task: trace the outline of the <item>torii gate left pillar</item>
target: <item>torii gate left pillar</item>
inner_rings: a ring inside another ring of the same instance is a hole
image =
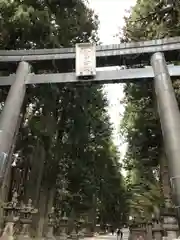
[[[6,172],[8,172],[11,167],[11,162],[9,158],[8,157],[16,130],[21,109],[24,99],[26,90],[26,86],[25,81],[29,73],[30,69],[29,64],[26,62],[20,62],[16,73],[16,77],[14,82],[11,86],[1,114],[0,117],[0,187],[2,187],[2,183],[3,183]]]

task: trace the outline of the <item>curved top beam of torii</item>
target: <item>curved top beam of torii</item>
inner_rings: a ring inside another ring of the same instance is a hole
[[[136,54],[141,53],[152,52],[156,52],[161,50],[164,51],[175,50],[180,49],[180,37],[175,37],[171,38],[167,38],[136,42],[124,43],[108,45],[100,45],[96,46],[96,56],[99,57],[104,57],[113,55]],[[24,57],[23,61],[24,60],[43,60],[54,59],[54,57],[61,59],[74,58],[75,58],[75,48],[55,48],[51,49],[41,49],[19,50],[0,50],[0,61],[5,61],[3,60],[12,61],[18,59],[18,57]]]
[[[165,56],[167,62],[180,60],[180,37],[175,37],[173,38],[169,38],[159,39],[148,41],[135,42],[118,44],[112,45],[101,46],[97,46],[96,49],[97,67],[121,65],[134,65],[142,63],[148,65],[150,60],[151,55],[156,52],[164,52]],[[74,70],[75,64],[75,48],[61,48],[57,49],[17,50],[0,50],[0,70],[7,69],[7,66],[14,65],[21,61],[26,61],[31,63],[35,69],[40,70],[52,69],[52,61],[60,72],[70,72]]]

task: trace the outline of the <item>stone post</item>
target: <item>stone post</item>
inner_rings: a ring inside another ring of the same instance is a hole
[[[46,237],[46,239],[51,240],[55,240],[54,234],[53,230],[54,232],[54,227],[56,219],[55,214],[55,210],[53,206],[51,209],[51,211],[48,215],[48,227]]]
[[[61,228],[60,236],[60,240],[66,240],[68,238],[67,233],[68,220],[68,216],[67,218],[66,213],[64,213],[64,215],[60,220],[60,230]]]
[[[152,240],[153,238],[152,226],[152,222],[148,222],[146,226],[147,230],[147,240]]]
[[[152,229],[153,233],[153,238],[157,240],[162,240],[162,232],[163,228],[162,230],[162,225],[160,221],[156,219],[154,219],[153,224],[153,231]]]
[[[20,240],[31,240],[31,236],[30,229],[32,222],[33,215],[37,213],[39,211],[32,206],[32,201],[33,200],[29,199],[27,204],[26,205],[22,203],[20,210],[20,222],[22,225],[22,227],[19,235],[17,239]]]
[[[76,232],[77,225],[76,221],[74,218],[73,224],[73,228],[71,234],[71,239],[73,240],[77,240],[78,239],[77,230]]]
[[[167,236],[169,240],[176,239],[178,236],[179,228],[177,222],[176,216],[175,209],[171,208],[172,209],[168,209],[168,211],[165,209],[162,215],[163,215],[163,228],[164,230],[167,234]]]
[[[79,238],[83,238],[84,236],[85,229],[84,228],[84,220],[81,216],[78,222],[78,234]]]
[[[84,229],[86,229],[85,233],[85,237],[93,237],[92,227],[92,223],[88,221],[85,223],[86,228]]]
[[[133,222],[130,226],[130,239],[133,240],[140,239],[144,239],[144,240],[148,239],[148,237],[147,230],[148,230],[146,225],[145,222],[138,221],[140,222],[133,221]]]

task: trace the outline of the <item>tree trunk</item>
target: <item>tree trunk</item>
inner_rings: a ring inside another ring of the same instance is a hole
[[[40,192],[41,185],[43,176],[44,168],[45,158],[46,154],[45,156],[45,151],[43,146],[41,146],[40,149],[39,164],[39,168],[37,170],[37,175],[33,175],[37,177],[38,176],[37,180],[36,181],[36,189],[35,193],[34,202],[35,206],[37,206]]]
[[[34,154],[32,154],[33,161],[32,162],[32,166],[29,179],[27,183],[25,197],[25,198],[27,202],[30,197],[32,199],[33,203],[34,206],[37,207],[39,196],[40,189],[42,180],[44,167],[45,155],[44,147],[40,144],[40,141],[38,141],[35,149]]]
[[[44,192],[43,190],[41,194],[41,187],[43,175],[44,165],[45,157],[45,153],[44,148],[40,143],[38,140],[37,145],[35,151],[32,157],[33,157],[33,160],[32,167],[29,180],[27,183],[26,191],[25,195],[26,203],[30,197],[31,198],[33,202],[33,206],[37,208],[40,213],[34,217],[34,220],[32,226],[32,227],[36,233],[37,229],[37,226],[40,226],[39,228],[41,229],[41,224],[42,220],[41,216],[44,214],[41,212],[45,211],[42,209],[45,204],[46,207],[46,202],[47,200],[43,198],[46,198],[46,194],[44,195],[43,196]],[[38,230],[38,234],[42,235],[42,231],[40,230]],[[42,205],[41,203],[42,201]]]
[[[46,207],[46,212],[44,224],[44,233],[46,233],[48,224],[48,215],[51,211],[51,210],[54,205],[55,188],[56,187],[51,186],[53,187],[49,188],[48,195],[48,199]]]
[[[164,196],[165,202],[165,207],[169,208],[172,207],[172,201],[171,190],[169,178],[168,168],[167,163],[167,159],[165,154],[163,150],[161,155],[160,162],[160,174],[162,187],[162,191]]]
[[[39,209],[39,213],[38,215],[39,219],[37,225],[37,236],[38,238],[42,238],[43,237],[43,233],[45,221],[46,213],[48,198],[48,189],[44,187],[43,187],[40,192],[39,204],[38,211]]]

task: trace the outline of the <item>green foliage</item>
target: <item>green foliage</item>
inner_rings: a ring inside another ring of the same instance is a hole
[[[128,84],[124,90],[126,94],[125,100],[126,108],[122,123],[122,132],[129,144],[127,153],[125,159],[125,167],[129,170],[133,170],[134,167],[141,168],[144,176],[146,175],[151,178],[151,171],[148,166],[154,166],[158,165],[159,149],[161,146],[161,132],[159,131],[160,127],[159,121],[157,116],[155,107],[152,87],[152,83],[146,81],[142,82]]]
[[[0,2],[1,15],[0,24],[1,39],[0,44],[0,49],[17,49],[40,48],[59,47],[63,46],[66,47],[71,45],[78,41],[85,41],[96,38],[96,32],[98,25],[97,16],[94,16],[93,11],[87,8],[82,1],[68,1],[68,3],[59,1],[30,1],[26,0],[22,1],[16,0],[12,1],[4,0]]]
[[[132,193],[131,192],[132,196],[130,200],[129,199],[129,204],[131,207],[130,215],[135,217],[136,218],[140,219],[144,218],[147,220],[151,220],[152,218],[152,213],[155,213],[157,208],[159,210],[162,205],[163,198],[161,192],[160,186],[156,183],[154,183],[146,182],[146,184],[140,181],[138,185],[133,185],[131,189]]]
[[[174,6],[171,10],[166,9],[165,2],[158,0],[153,0],[149,1],[143,0],[139,0],[136,4],[132,9],[129,17],[125,18],[126,24],[124,31],[123,41],[133,41],[146,40],[158,38],[177,36],[180,34],[179,29],[180,20],[179,9],[179,5],[178,0]]]

